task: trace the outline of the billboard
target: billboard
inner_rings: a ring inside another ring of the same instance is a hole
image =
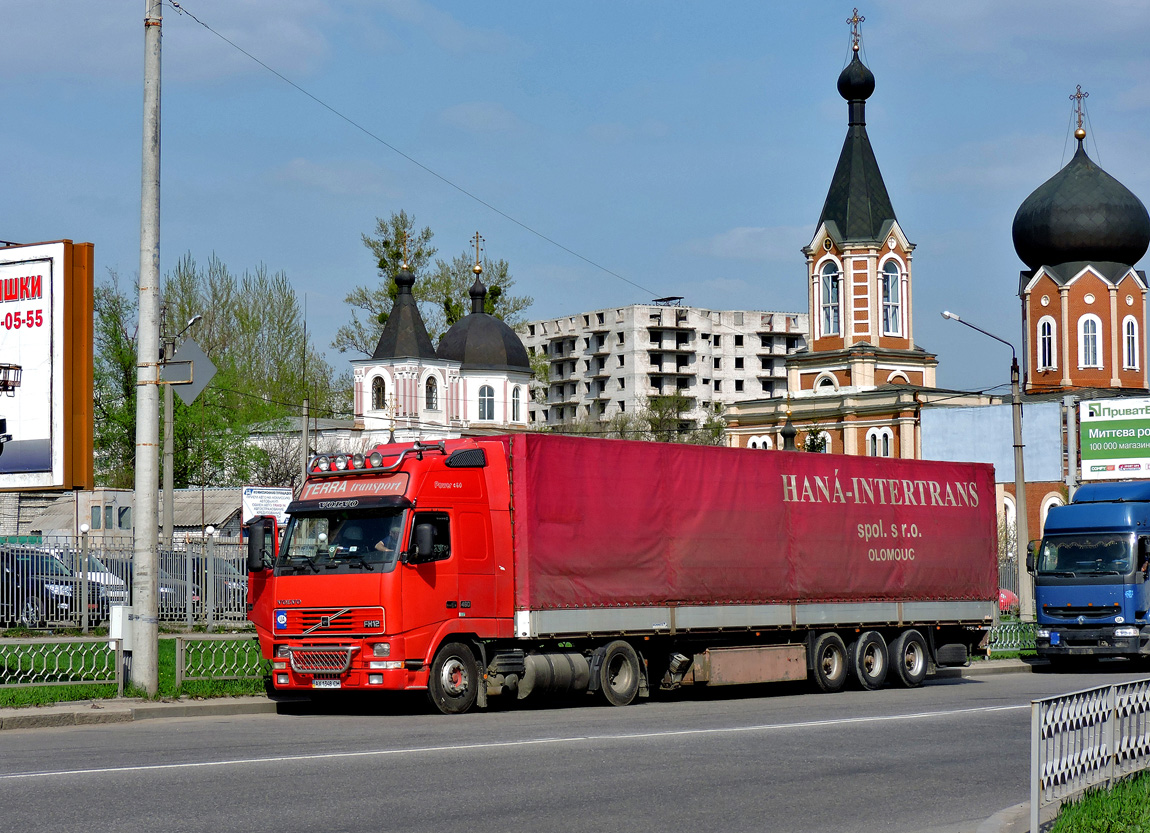
[[[93,401],[92,378],[92,244],[66,241],[0,247],[0,489],[92,489],[92,427]]]
[[[1097,480],[1150,479],[1150,398],[1122,398],[1079,402],[1079,440],[1081,467],[1080,476],[1081,481]]]
[[[242,490],[242,511],[241,522],[246,526],[247,522],[254,517],[268,515],[276,517],[279,524],[284,525],[287,520],[286,509],[293,497],[293,489],[285,487],[271,487],[245,486]]]

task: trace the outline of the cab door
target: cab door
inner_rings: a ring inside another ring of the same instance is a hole
[[[434,530],[433,561],[418,564],[402,563],[402,628],[405,639],[405,654],[408,659],[426,658],[431,648],[430,643],[445,621],[457,619],[459,614],[458,582],[459,578],[456,532],[451,513],[444,511],[425,510],[413,512],[406,549],[410,553],[415,551],[415,529],[422,524],[430,524]]]

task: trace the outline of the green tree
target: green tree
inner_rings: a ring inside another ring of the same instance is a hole
[[[173,337],[197,314],[204,316],[190,334],[217,367],[216,376],[190,407],[175,396],[173,417],[174,481],[179,488],[191,485],[238,485],[267,470],[267,450],[250,443],[251,427],[299,413],[304,396],[310,397],[312,412],[326,416],[350,414],[351,372],[336,375],[307,337],[297,296],[283,272],[270,273],[263,265],[241,275],[232,274],[214,255],[202,269],[189,253],[163,281],[164,337]],[[95,292],[97,447],[97,483],[131,486],[135,446],[136,296],[125,293],[114,273]]]
[[[375,257],[380,283],[374,287],[357,286],[344,300],[352,308],[350,321],[338,330],[332,346],[341,352],[354,351],[369,356],[373,353],[395,300],[396,292],[392,279],[404,260],[403,240],[408,239],[407,264],[417,279],[413,291],[431,341],[436,344],[450,326],[472,311],[469,290],[474,281],[474,257],[466,251],[449,261],[433,258],[437,250],[431,243],[434,234],[428,226],[417,232],[414,218],[399,210],[385,219],[377,218],[375,234],[362,236],[365,245]],[[531,297],[510,295],[514,283],[505,260],[490,261],[483,258],[483,283],[488,291],[484,310],[514,326],[520,321],[519,314],[533,303]]]
[[[707,413],[700,424],[689,416],[692,406],[691,399],[678,392],[670,394],[649,397],[646,406],[636,413],[618,412],[606,420],[582,417],[572,422],[545,428],[556,433],[580,435],[590,435],[608,438],[704,445],[724,445],[725,422],[716,413]]]
[[[801,446],[801,450],[814,453],[823,453],[827,451],[827,446],[828,440],[823,427],[817,424],[810,424],[806,429]]]

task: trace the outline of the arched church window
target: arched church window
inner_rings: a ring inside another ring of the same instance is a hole
[[[517,385],[512,392],[512,422],[521,422],[521,389]]]
[[[1079,368],[1102,368],[1099,340],[1101,329],[1101,323],[1099,318],[1091,313],[1080,317],[1078,326],[1079,334]]]
[[[425,388],[425,408],[428,410],[438,410],[438,394],[436,382],[434,378],[429,378],[426,383]]]
[[[1123,327],[1124,337],[1124,369],[1138,369],[1139,363],[1138,327],[1137,322],[1132,316],[1127,316],[1124,321]]]
[[[386,392],[384,380],[382,376],[375,376],[372,381],[371,394],[372,410],[383,410],[386,406]]]
[[[492,386],[488,385],[480,386],[479,393],[479,419],[482,421],[493,421],[495,417],[494,414],[494,390]]]
[[[887,335],[901,335],[901,302],[900,271],[897,261],[889,260],[883,265],[882,276],[883,332]]]
[[[1055,337],[1055,323],[1053,318],[1047,316],[1040,319],[1038,326],[1038,338],[1039,352],[1037,370],[1043,370],[1057,369],[1057,355]]]
[[[821,274],[821,332],[823,336],[840,334],[840,284],[841,276],[836,265],[832,262],[828,262],[822,267]]]

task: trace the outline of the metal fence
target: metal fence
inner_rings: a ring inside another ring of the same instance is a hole
[[[133,544],[131,537],[90,539],[83,537],[44,538],[34,543],[0,544],[0,625],[33,628],[80,628],[85,630],[108,622],[112,606],[132,604]],[[246,617],[247,578],[244,547],[239,539],[211,538],[180,543],[174,550],[158,550],[159,568],[157,579],[158,612],[161,621],[182,622],[188,626],[243,621]]]
[[[987,642],[987,651],[988,657],[992,657],[995,652],[1000,653],[1030,651],[1035,650],[1035,623],[1012,621],[999,621],[991,629]]]
[[[118,696],[122,696],[124,687],[122,642],[118,639],[100,638],[74,638],[66,640],[50,639],[14,639],[0,641],[0,687],[8,688],[89,684],[116,684]]]
[[[1039,831],[1040,810],[1095,787],[1099,787],[1150,767],[1150,678],[1129,683],[1105,686],[1031,702],[1031,789],[1030,830]]]
[[[262,659],[258,640],[254,637],[241,638],[225,635],[176,636],[176,661],[175,684],[178,689],[185,680],[206,680],[210,681],[262,678],[268,670],[266,661]]]
[[[97,684],[116,685],[117,696],[123,696],[126,676],[125,656],[121,640],[102,637],[77,637],[73,638],[7,639],[0,641],[0,688]],[[178,691],[184,682],[201,680],[218,681],[262,678],[268,673],[267,662],[261,658],[258,641],[250,636],[196,634],[175,637],[175,686]]]

